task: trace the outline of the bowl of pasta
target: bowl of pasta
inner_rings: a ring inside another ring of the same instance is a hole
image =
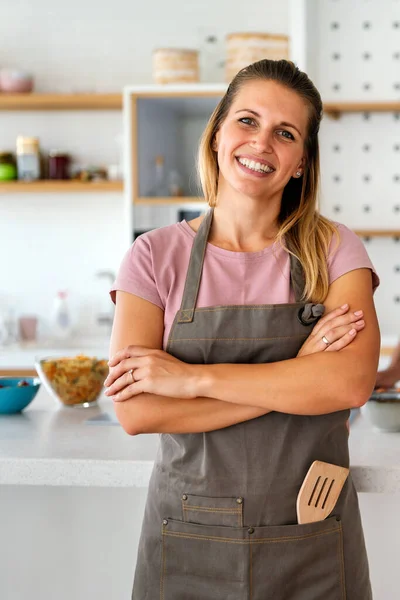
[[[109,370],[107,360],[80,354],[72,357],[42,357],[35,359],[35,367],[40,378],[46,389],[57,402],[69,407],[81,407],[85,408],[95,406],[102,391],[104,382]]]

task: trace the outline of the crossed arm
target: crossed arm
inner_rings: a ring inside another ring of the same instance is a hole
[[[350,309],[337,312],[336,319],[325,325],[320,321],[296,358],[269,364],[188,365],[161,351],[163,328],[163,313],[159,308],[144,300],[123,292],[117,292],[117,303],[110,350],[110,375],[106,384],[115,401],[116,416],[126,431],[131,434],[157,432],[180,433],[203,432],[221,428],[254,418],[271,411],[310,415],[327,413],[358,406],[366,402],[374,386],[379,355],[379,330],[372,297],[371,272],[367,269],[358,269],[341,277],[331,285],[325,304],[328,313],[347,302]],[[320,338],[326,333],[331,340],[335,330],[338,342],[326,348]],[[132,384],[128,370],[135,369],[136,382]],[[364,318],[366,325],[354,325],[359,318]],[[362,309],[363,316],[354,316],[354,311]],[[356,334],[349,336],[349,328],[356,329]]]

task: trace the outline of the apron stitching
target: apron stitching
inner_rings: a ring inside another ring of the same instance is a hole
[[[161,562],[162,570],[161,574],[160,591],[160,600],[164,600],[164,585],[165,565],[165,559],[164,538],[164,533],[162,536],[162,553]]]
[[[301,536],[289,536],[281,538],[265,538],[253,539],[253,543],[261,544],[274,543],[278,543],[282,541],[301,541],[307,539],[324,536],[333,533],[339,533],[337,528],[333,528],[322,532],[312,534],[308,534]]]
[[[343,600],[347,599],[346,598],[345,572],[344,562],[343,541],[343,532],[342,525],[340,522],[339,533],[339,537],[338,541],[339,547],[339,553],[341,565],[340,576],[341,580],[342,596]]]
[[[182,509],[183,521],[186,522],[186,518],[185,509],[184,501],[182,499],[181,501]]]
[[[249,545],[250,563],[249,582],[249,600],[252,600],[252,551],[251,538],[249,541]]]
[[[214,307],[198,307],[194,309],[194,312],[213,312],[225,310],[272,310],[276,309],[295,306],[303,307],[307,303],[299,302],[294,303],[264,304],[256,305],[218,305]],[[192,309],[184,309],[177,312],[181,313],[190,311]]]
[[[253,539],[252,543],[256,544],[273,543],[279,543],[287,541],[300,541],[312,538],[320,537],[334,532],[336,533],[340,533],[337,527],[334,527],[323,532],[308,534],[301,536],[289,536],[278,538],[265,538]],[[186,534],[178,532],[169,532],[163,531],[163,536],[179,537],[187,539],[193,539],[223,542],[238,544],[246,544],[250,543],[250,540],[237,540],[232,538],[212,537],[199,534]]]
[[[240,513],[242,509],[238,508],[213,508],[203,507],[192,505],[187,506],[183,505],[183,511],[184,510],[188,511],[192,510],[208,512],[219,512],[236,513]],[[183,500],[182,503],[183,504]]]
[[[197,339],[189,338],[182,338],[178,339],[170,340],[170,343],[183,342],[213,341],[237,342],[238,341],[275,341],[302,338],[302,337],[307,338],[308,334],[304,333],[291,336],[270,337],[260,338],[253,337],[249,338],[220,338],[216,337],[210,338],[195,338]]]

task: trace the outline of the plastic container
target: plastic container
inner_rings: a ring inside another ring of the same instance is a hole
[[[31,137],[17,136],[17,161],[18,179],[21,180],[31,181],[40,179],[41,171],[39,144],[39,138]]]
[[[67,291],[58,291],[54,301],[52,315],[52,334],[57,339],[65,339],[70,337],[72,328],[71,325],[71,317],[67,297]]]

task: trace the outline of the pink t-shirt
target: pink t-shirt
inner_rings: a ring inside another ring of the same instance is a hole
[[[176,313],[180,308],[191,250],[195,233],[185,220],[178,223],[153,230],[138,237],[124,256],[110,294],[115,303],[115,290],[128,292],[147,300],[164,310],[164,332],[163,347],[166,348],[169,334]],[[243,305],[288,303],[296,301],[290,285],[290,255],[277,243],[258,252],[235,252],[220,248],[208,243],[206,250],[197,303],[197,307],[224,305]],[[336,223],[340,236],[339,246],[334,235],[328,258],[329,281],[331,283],[344,274],[357,268],[370,268],[373,273],[373,286],[375,290],[379,283],[379,279],[370,260],[363,244],[356,234],[342,224]]]

